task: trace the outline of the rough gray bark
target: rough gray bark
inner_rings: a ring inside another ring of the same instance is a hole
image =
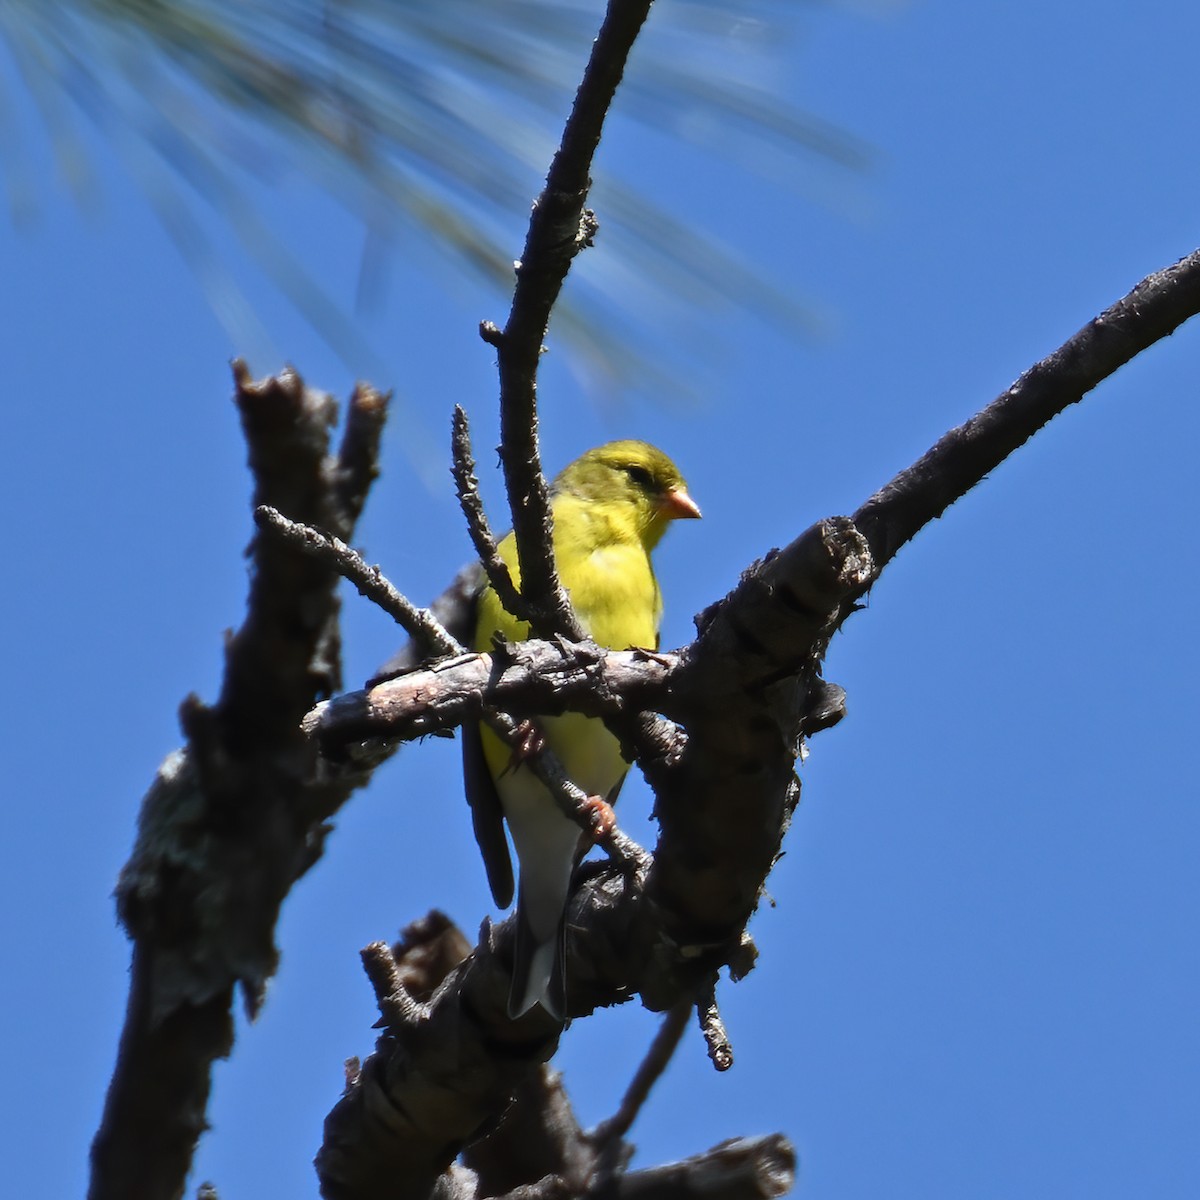
[[[232,1007],[237,986],[253,1013],[276,966],[274,930],[281,903],[294,883],[321,855],[328,818],[349,794],[353,780],[332,777],[315,758],[299,724],[307,708],[340,686],[337,575],[270,538],[256,537],[250,546],[251,583],[246,620],[228,642],[222,695],[211,708],[190,696],[180,711],[187,744],[165,761],[143,802],[134,849],[117,885],[118,913],[134,943],[129,1002],[118,1057],[92,1153],[91,1200],[153,1200],[180,1195],[205,1117],[213,1061],[228,1054],[233,1042]],[[335,453],[328,444],[337,409],[329,396],[309,391],[293,371],[257,384],[236,364],[236,398],[250,452],[256,501],[278,505],[349,536],[373,478],[387,399],[370,389],[359,389],[350,401],[343,440]]]

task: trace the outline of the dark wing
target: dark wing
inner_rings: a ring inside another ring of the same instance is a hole
[[[484,756],[480,727],[477,722],[464,723],[460,733],[463,750],[463,769],[466,798],[471,809],[474,834],[480,850],[493,898],[498,907],[507,908],[512,902],[514,894],[514,875],[503,823],[503,812],[500,798]]]

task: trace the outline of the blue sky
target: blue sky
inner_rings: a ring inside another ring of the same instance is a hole
[[[849,690],[849,718],[813,742],[799,812],[754,931],[761,966],[721,995],[737,1064],[719,1077],[691,1035],[633,1131],[643,1164],[694,1153],[732,1135],[782,1130],[798,1145],[805,1200],[1179,1196],[1198,1194],[1200,799],[1191,759],[1197,718],[1195,464],[1200,327],[1185,327],[1063,415],[902,553],[831,648],[826,674]],[[554,469],[602,439],[637,435],[663,445],[683,468],[706,520],[673,530],[660,551],[668,646],[688,640],[692,615],[733,586],[742,567],[824,515],[846,512],[1137,281],[1200,244],[1195,58],[1200,12],[1186,4],[991,3],[803,11],[773,61],[774,87],[875,147],[874,168],[851,178],[814,164],[763,179],[618,121],[600,160],[727,241],[823,310],[825,333],[799,339],[735,308],[700,315],[708,351],[641,316],[696,396],[588,395],[554,339],[541,384],[544,460]],[[0,228],[7,463],[0,484],[7,519],[5,809],[0,898],[10,982],[0,997],[5,1095],[0,1144],[14,1196],[78,1196],[120,1028],[128,954],[109,896],[155,766],[179,741],[175,712],[185,694],[216,695],[223,630],[241,620],[250,516],[227,360],[244,351],[258,375],[291,360],[312,384],[344,396],[355,377],[262,282],[247,285],[278,349],[231,341],[141,195],[96,142],[99,210],[82,211],[42,173],[39,218],[27,229]],[[210,1177],[224,1197],[317,1194],[309,1163],[348,1056],[370,1052],[375,1011],[357,950],[437,905],[473,931],[491,904],[470,835],[453,743],[408,747],[342,812],[322,863],[294,889],[278,932],[284,960],[263,1013],[221,1066],[192,1185]],[[379,358],[372,380],[408,397],[357,540],[416,599],[435,594],[470,553],[447,479],[427,463],[426,436],[441,454],[454,402],[469,407],[482,466],[496,438],[494,366],[475,324],[505,314],[505,300],[466,281],[435,281],[398,246],[381,306],[361,319]],[[655,1025],[629,1005],[570,1029],[558,1060],[586,1124],[611,1112]],[[293,174],[263,191],[273,225],[337,297],[352,301],[362,229]],[[363,679],[397,642],[388,620],[351,597],[346,614],[347,680]],[[646,790],[627,786],[618,815],[636,837],[652,842]]]

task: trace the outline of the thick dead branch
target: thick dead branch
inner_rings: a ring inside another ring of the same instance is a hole
[[[903,541],[974,484],[1051,417],[1131,357],[1200,310],[1200,255],[1199,251],[1176,266],[1151,276],[1030,372],[978,418],[944,438],[922,460],[867,502],[852,521],[842,517],[821,522],[788,546],[749,570],[733,593],[698,619],[699,635],[671,686],[689,737],[677,764],[664,770],[644,763],[663,830],[646,890],[664,918],[666,933],[682,945],[728,947],[752,910],[799,790],[791,766],[804,723],[827,709],[830,696],[818,673],[829,637]],[[642,997],[658,1008],[674,993],[672,987],[648,993],[642,980]]]
[[[477,1195],[525,1195],[524,1187],[553,1180],[554,1195],[583,1196],[606,1173],[604,1150],[622,1137],[688,1023],[692,1003],[686,1001],[668,1018],[610,1128],[590,1137],[581,1133],[556,1076],[542,1066],[556,1048],[561,1029],[557,1022],[534,1012],[514,1023],[506,1015],[512,936],[511,921],[495,929],[486,923],[475,951],[448,975],[427,1005],[398,1007],[381,1001],[385,1028],[372,1055],[348,1080],[346,1092],[327,1118],[324,1143],[317,1160],[323,1195],[338,1200],[404,1200],[436,1194],[448,1162],[461,1147],[468,1166],[478,1174]],[[748,1153],[719,1147],[698,1158],[659,1169],[670,1174],[645,1180],[648,1184],[685,1188],[716,1180],[718,1171],[730,1171],[741,1189],[779,1162],[779,1151]],[[620,909],[627,928],[636,907],[622,894],[620,878],[606,871],[601,882],[574,897],[569,929],[597,927],[596,908]],[[371,967],[377,990],[403,983],[403,962]],[[626,1177],[618,1173],[609,1183],[621,1193]],[[455,1189],[467,1186],[463,1176],[453,1177]]]
[[[496,1129],[467,1148],[462,1161],[476,1173],[480,1196],[499,1196],[509,1194],[530,1182],[557,1176],[566,1196],[581,1196],[586,1190],[593,1171],[595,1158],[592,1147],[576,1119],[559,1073],[544,1065],[522,1081]]]
[[[821,658],[844,601],[869,578],[873,562],[862,538],[847,519],[821,521],[785,548],[748,570],[733,593],[698,619],[699,632],[672,684],[680,718],[690,736],[674,764],[642,764],[654,791],[661,832],[646,892],[663,925],[659,934],[680,948],[678,959],[650,953],[649,971],[637,983],[644,1000],[656,1009],[667,1006],[685,986],[693,991],[716,969],[738,954],[741,932],[753,912],[800,791],[794,768],[804,722],[814,695],[825,697],[818,676]]]
[[[428,1014],[417,1023],[388,1023],[371,1055],[326,1120],[324,1143],[316,1161],[323,1195],[333,1200],[424,1200],[461,1148],[481,1135],[507,1109],[511,1096],[553,1054],[560,1029],[557,1023],[526,1018],[516,1023],[507,1018],[508,979],[511,968],[511,930],[495,930],[486,924],[473,956],[454,970],[429,1003]]]
[[[197,1137],[204,1128],[212,1061],[227,1054],[233,1041],[232,1004],[236,984],[253,1012],[276,965],[273,932],[280,905],[290,886],[320,856],[326,818],[349,793],[349,785],[328,781],[298,724],[315,701],[340,687],[337,575],[272,538],[255,537],[250,548],[252,575],[246,620],[226,646],[225,676],[219,700],[212,708],[192,697],[180,710],[188,745],[166,760],[143,802],[135,847],[117,885],[118,912],[134,943],[129,1003],[118,1058],[92,1154],[91,1200],[153,1200],[181,1195]],[[349,535],[371,477],[386,398],[364,388],[355,394],[340,455],[329,455],[329,437],[336,411],[332,398],[307,390],[294,371],[256,384],[239,363],[235,366],[236,396],[250,453],[256,503],[270,503]]]
[[[720,1144],[704,1154],[682,1161],[623,1175],[616,1182],[615,1196],[620,1200],[768,1200],[790,1191],[795,1181],[796,1155],[791,1143],[783,1135],[775,1134],[757,1138],[738,1138]]]

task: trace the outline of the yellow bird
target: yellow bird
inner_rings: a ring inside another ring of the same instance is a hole
[[[552,483],[553,545],[558,574],[582,625],[596,644],[612,649],[657,648],[662,596],[649,557],[672,519],[701,517],[677,468],[663,452],[642,441],[624,440],[594,448],[566,467]],[[520,867],[514,971],[507,1007],[514,1020],[538,1004],[555,1019],[564,1020],[564,913],[573,870],[580,854],[581,830],[563,814],[548,791],[491,730],[474,724],[463,731],[465,788],[494,900],[504,909],[513,899],[513,871],[500,817],[506,818]],[[616,740],[601,720],[570,713],[540,720],[541,733],[574,783],[591,796],[614,802],[628,768]],[[487,652],[498,634],[514,642],[528,639],[529,627],[508,614],[490,586],[479,597],[473,648]],[[519,588],[516,541],[510,532],[498,549]]]

